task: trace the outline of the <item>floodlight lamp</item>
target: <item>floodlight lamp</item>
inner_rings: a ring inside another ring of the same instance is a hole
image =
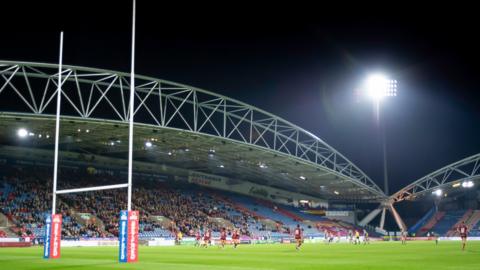
[[[28,131],[24,128],[20,128],[17,132],[18,137],[23,138],[27,137],[28,133]]]
[[[367,96],[377,102],[383,99],[385,97],[397,96],[397,80],[391,80],[382,74],[371,74],[367,79],[365,85],[365,89]]]
[[[473,181],[466,181],[462,183],[462,187],[466,188],[470,188],[474,186],[474,185]]]

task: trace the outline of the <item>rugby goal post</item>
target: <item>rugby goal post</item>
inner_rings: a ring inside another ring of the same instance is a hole
[[[46,217],[45,235],[44,242],[44,252],[43,257],[46,259],[53,259],[60,258],[62,215],[56,213],[56,198],[57,194],[66,194],[114,189],[123,188],[127,188],[128,197],[127,210],[120,211],[119,228],[119,262],[123,263],[130,262],[136,262],[138,259],[138,243],[139,211],[131,211],[132,205],[132,186],[133,154],[133,138],[134,112],[134,102],[135,80],[134,76],[135,46],[135,27],[136,1],[133,1],[132,31],[131,63],[130,86],[129,117],[129,135],[128,158],[128,182],[121,184],[58,190],[57,188],[58,174],[58,168],[59,136],[61,105],[62,85],[65,81],[62,81],[63,41],[63,30],[60,34],[60,46],[58,72],[56,117],[55,132],[54,167],[53,177],[52,208],[51,214]]]

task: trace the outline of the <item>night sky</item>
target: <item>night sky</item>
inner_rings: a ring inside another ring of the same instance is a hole
[[[277,115],[314,133],[338,150],[363,170],[382,187],[382,149],[380,130],[374,116],[372,103],[358,98],[355,92],[369,73],[383,71],[399,82],[398,96],[383,102],[381,113],[386,125],[390,186],[391,192],[430,172],[460,159],[480,152],[480,95],[478,78],[480,57],[475,17],[452,10],[399,10],[395,7],[366,11],[355,9],[349,12],[336,8],[313,6],[267,6],[230,4],[222,6],[190,6],[186,1],[177,6],[154,5],[152,1],[140,0],[137,4],[137,38],[136,73],[196,86],[240,100]],[[130,61],[131,2],[117,1],[99,6],[99,1],[67,1],[62,8],[55,2],[31,4],[24,2],[1,6],[3,25],[0,40],[0,59],[56,63],[58,59],[58,39],[60,29],[65,31],[64,64],[103,68],[129,72]]]

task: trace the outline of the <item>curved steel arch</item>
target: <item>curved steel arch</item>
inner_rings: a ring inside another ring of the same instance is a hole
[[[480,179],[480,153],[479,153],[448,165],[425,176],[415,181],[391,196],[390,199],[395,202],[398,202],[404,200],[411,200],[418,196],[435,190],[451,184],[451,183],[463,181]]]
[[[182,84],[145,76],[136,75],[135,98],[135,113],[137,123],[152,124],[161,127],[178,128],[192,132],[217,136],[269,149],[293,156],[304,162],[316,165],[367,189],[379,197],[386,198],[382,190],[362,171],[335,149],[313,134],[279,117],[250,105],[209,91]],[[63,101],[62,114],[76,116],[83,118],[99,118],[128,122],[129,116],[128,106],[129,74],[108,70],[64,65],[62,87]],[[0,61],[0,95],[9,89],[21,100],[26,111],[37,115],[51,113],[53,108],[52,103],[57,88],[58,66],[54,64],[24,62]]]

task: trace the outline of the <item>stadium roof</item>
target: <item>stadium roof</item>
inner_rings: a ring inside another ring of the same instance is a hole
[[[434,196],[439,197],[457,195],[474,186],[480,179],[480,153],[478,153],[448,165],[433,172],[432,172],[408,185],[397,192],[390,197],[392,201],[397,202],[405,200],[410,200],[410,201],[423,199]]]
[[[198,88],[144,76],[136,76],[134,159],[225,176],[235,180],[248,181],[306,194],[329,200],[352,201],[384,201],[386,196],[376,184],[350,161],[318,137],[283,119],[242,102]],[[83,67],[63,66],[61,148],[65,150],[121,158],[127,158],[129,74]],[[15,145],[21,144],[36,148],[53,149],[54,119],[54,100],[58,75],[58,66],[50,64],[0,61],[0,144]],[[22,139],[18,137],[17,130],[25,127],[28,135]]]

